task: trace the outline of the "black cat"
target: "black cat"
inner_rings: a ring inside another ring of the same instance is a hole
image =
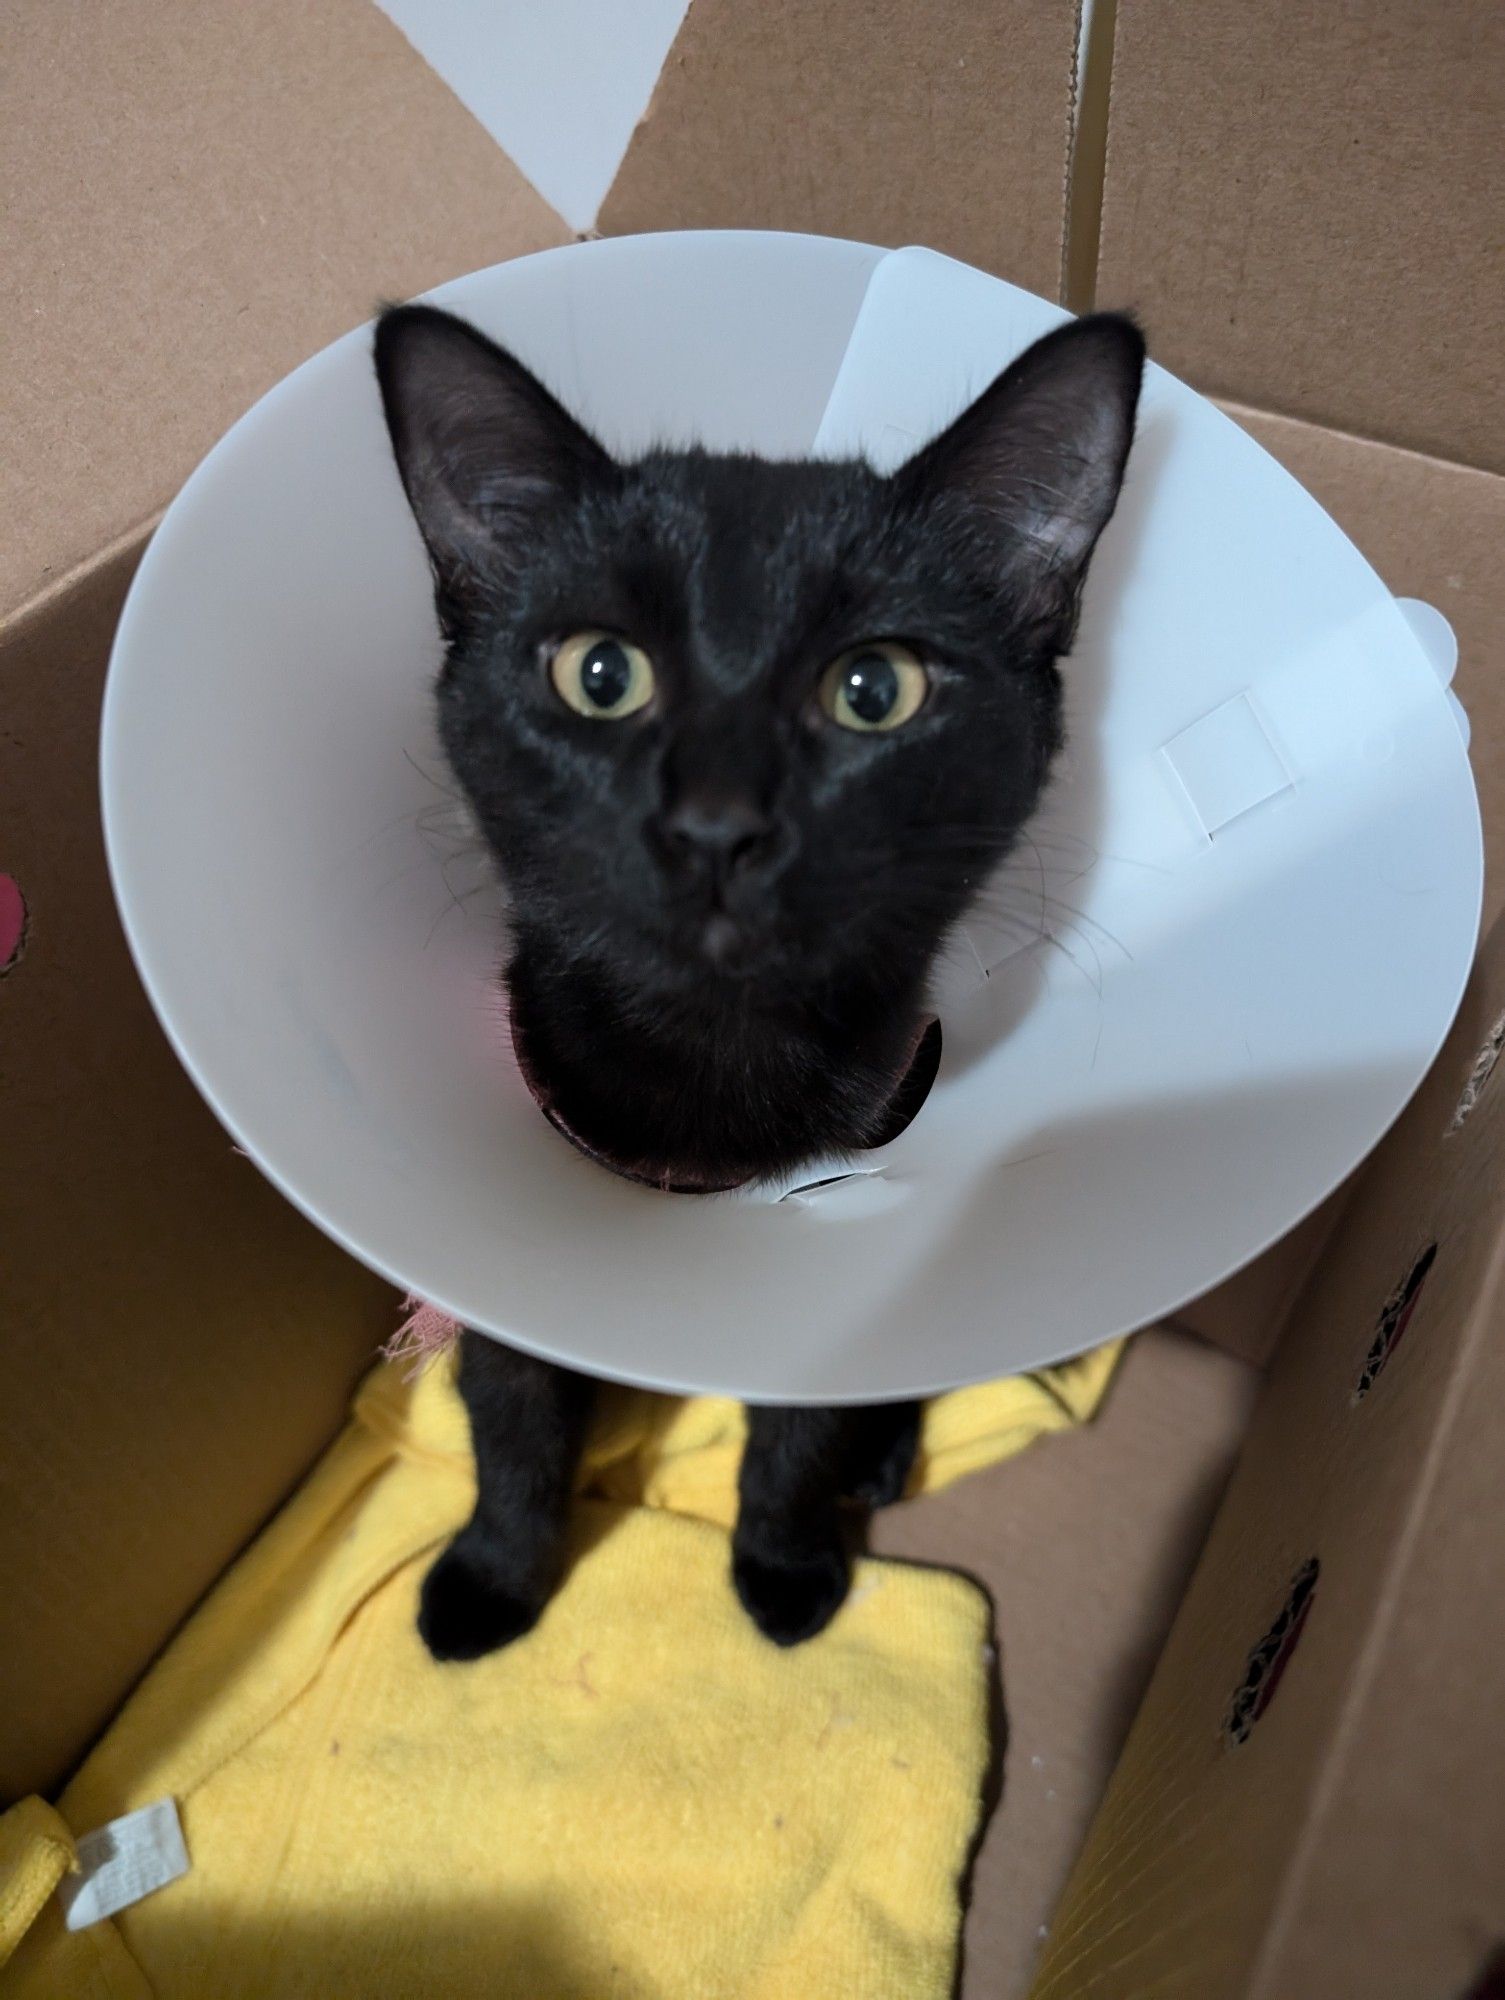
[[[672,1190],[715,1191],[885,1139],[939,1054],[926,1011],[926,984],[940,943],[1036,808],[1062,734],[1058,658],[1071,644],[1086,565],[1117,500],[1134,426],[1144,348],[1130,320],[1105,314],[1070,323],[1029,348],[944,433],[888,477],[859,462],[788,462],[678,450],[615,461],[517,360],[459,320],[426,306],[387,311],[376,332],[377,369],[397,465],[431,560],[446,655],[437,694],[444,750],[509,886],[512,942],[506,976],[517,1055],[547,1115],[581,1148],[615,1170]],[[528,1629],[553,1590],[591,1390],[582,1378],[467,1333],[460,1369],[481,1482],[475,1516],[426,1579],[421,1630],[437,1657],[475,1657]],[[894,1498],[914,1452],[916,1410],[752,1409],[733,1570],[745,1606],[769,1638],[792,1644],[824,1626],[847,1589],[841,1503]]]

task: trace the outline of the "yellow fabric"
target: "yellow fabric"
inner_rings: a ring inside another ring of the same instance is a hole
[[[786,1654],[757,1637],[727,1587],[727,1537],[743,1423],[736,1405],[612,1392],[586,1457],[570,1576],[534,1634],[474,1666],[436,1666],[413,1630],[417,1590],[428,1560],[469,1513],[474,1487],[463,1411],[447,1363],[411,1384],[390,1364],[367,1379],[346,1429],[303,1487],[162,1658],[54,1809],[29,1799],[0,1819],[0,1993],[8,2000],[405,2000],[679,2000],[803,2000],[828,1994],[918,2000],[950,1994],[959,1921],[958,1886],[975,1827],[987,1750],[986,1601],[964,1578],[889,1562],[859,1562],[849,1602],[819,1640]],[[915,1486],[931,1489],[1090,1415],[1108,1385],[1116,1347],[1053,1370],[943,1397],[929,1408]],[[73,1837],[166,1794],[179,1800],[191,1871],[111,1920],[69,1935],[51,1891],[73,1858]]]
[[[587,1457],[587,1490],[614,1500],[691,1513],[729,1527],[735,1516],[737,1469],[746,1432],[743,1406],[728,1399],[705,1397],[680,1401],[620,1390],[609,1401]],[[942,1489],[971,1472],[1012,1455],[1042,1435],[1087,1421],[1102,1399],[1123,1344],[1116,1341],[1059,1366],[942,1395],[926,1406],[921,1446],[907,1490],[910,1495]]]
[[[52,1808],[39,1798],[28,1798],[0,1818],[0,1963],[9,1956],[75,1861],[75,1843],[67,1827]]]

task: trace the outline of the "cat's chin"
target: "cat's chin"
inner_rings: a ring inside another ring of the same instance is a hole
[[[744,981],[755,977],[768,963],[767,949],[729,914],[717,910],[706,920],[699,933],[696,971],[727,980]]]
[[[581,992],[578,972],[552,981],[515,959],[508,975],[509,1023],[517,1065],[544,1117],[585,1156],[618,1176],[665,1192],[707,1194],[727,1192],[891,1142],[915,1116],[937,1073],[941,1050],[940,1025],[912,1005],[896,1011],[860,1040],[835,1041],[821,1023],[745,1009],[687,1017],[673,1010],[656,1020],[637,995],[630,1005],[608,990]]]
[[[778,1008],[806,990],[810,975],[810,954],[794,952],[776,929],[723,907],[714,906],[692,917],[679,917],[656,935],[644,936],[632,962],[640,992],[698,998],[702,1005],[710,995]]]

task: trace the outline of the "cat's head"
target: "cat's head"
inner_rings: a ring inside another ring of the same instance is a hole
[[[889,477],[858,463],[792,462],[669,450],[619,463],[514,358],[457,319],[423,306],[388,311],[377,326],[377,367],[398,468],[431,559],[447,655],[437,694],[445,752],[510,885],[514,928],[513,993],[578,992],[640,1034],[678,1036],[704,1088],[698,1025],[734,1061],[755,1067],[761,1020],[794,1049],[807,1030],[881,1079],[913,1034],[937,945],[1036,807],[1061,733],[1057,657],[1070,645],[1086,564],[1116,502],[1133,431],[1144,345],[1130,321],[1106,314],[1071,323],[1031,347],[940,436]],[[862,1086],[853,1084],[842,1117],[861,1126]]]

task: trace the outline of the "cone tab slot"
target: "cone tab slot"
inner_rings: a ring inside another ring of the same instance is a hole
[[[1293,781],[1246,693],[1238,694],[1171,739],[1161,752],[1173,783],[1188,804],[1209,841],[1230,824],[1258,806],[1293,789]]]

